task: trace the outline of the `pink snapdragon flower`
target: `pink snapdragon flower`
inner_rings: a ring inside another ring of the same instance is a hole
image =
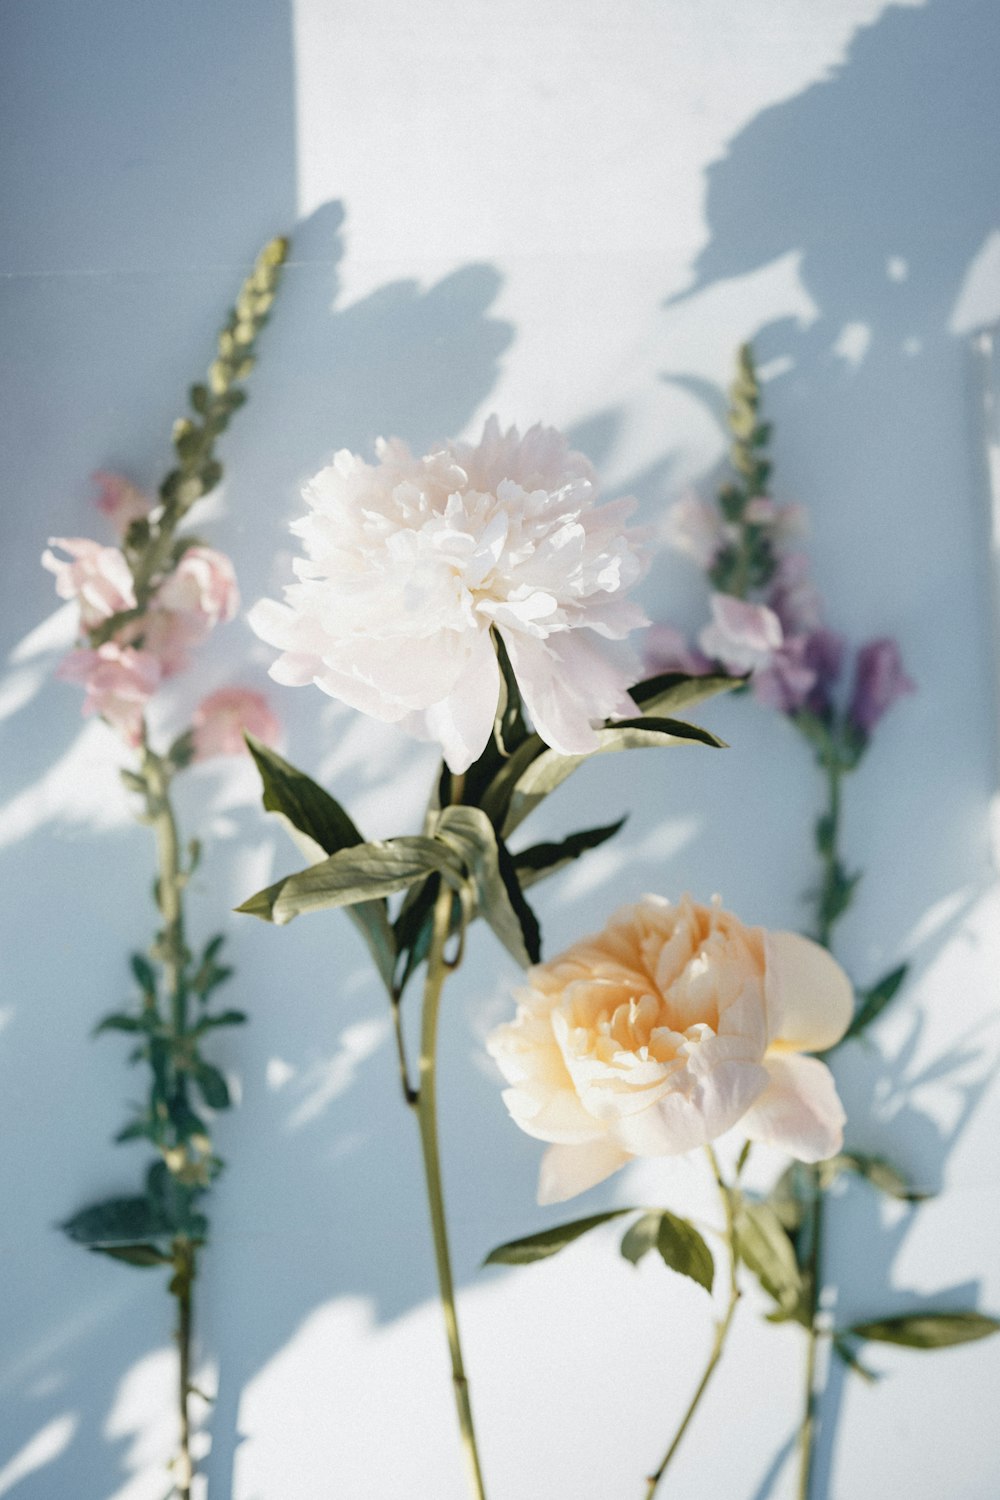
[[[62,679],[80,684],[85,688],[84,716],[100,714],[131,748],[138,748],[142,743],[144,709],[161,681],[160,663],[151,653],[110,641],[95,649],[84,648],[71,652],[59,666],[57,675]]]
[[[281,730],[279,722],[262,694],[251,689],[233,685],[217,690],[200,702],[193,715],[194,761],[201,761],[217,756],[232,756],[247,753],[244,732],[250,733],[267,745],[274,746],[280,741]]]
[[[99,489],[95,504],[108,519],[120,537],[124,537],[132,521],[147,517],[153,508],[153,500],[123,475],[107,471],[98,471],[92,477]]]
[[[218,623],[233,619],[239,607],[239,591],[232,562],[218,550],[196,545],[186,551],[174,572],[167,577],[154,596],[148,612],[133,628],[133,637],[160,660],[164,677],[174,676],[189,664],[191,649],[204,639]]]
[[[50,538],[49,546],[42,556],[42,565],[55,575],[55,588],[60,599],[77,601],[79,607],[81,628],[86,631],[92,630],[114,614],[135,607],[136,602],[131,572],[119,548],[106,546],[87,538]],[[68,559],[58,557],[52,548],[58,548],[70,555]]]
[[[751,603],[729,595],[714,593],[710,599],[713,621],[700,632],[699,641],[702,650],[711,658],[720,662],[728,671],[739,674],[765,667],[770,664],[775,652],[782,646],[784,638],[781,623],[774,611],[765,605]]]
[[[664,539],[673,549],[688,556],[705,572],[711,567],[719,553],[737,537],[735,528],[727,524],[716,506],[703,501],[692,493],[684,496],[668,509],[664,529]]]

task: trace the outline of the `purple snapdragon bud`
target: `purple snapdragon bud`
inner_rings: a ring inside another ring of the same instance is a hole
[[[884,637],[869,642],[857,652],[854,686],[848,714],[850,724],[865,738],[869,737],[877,724],[898,698],[915,690],[915,685],[905,673],[898,644],[893,638]]]
[[[821,628],[812,632],[806,639],[805,661],[815,675],[813,685],[804,705],[812,712],[822,717],[831,707],[832,689],[842,673],[845,650],[844,638],[832,630]]]

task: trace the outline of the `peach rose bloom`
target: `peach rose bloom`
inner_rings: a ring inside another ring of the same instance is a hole
[[[541,1162],[539,1202],[560,1202],[596,1184],[635,1157],[676,1155],[709,1143],[738,1124],[747,1137],[776,1145],[801,1161],[819,1161],[839,1151],[845,1114],[825,1063],[801,1053],[825,1049],[841,1039],[853,1014],[853,990],[847,975],[823,947],[796,934],[745,926],[728,911],[684,898],[676,905],[653,895],[615,915],[603,932],[577,943],[555,959],[529,969],[514,1021],[493,1031],[486,1045],[509,1085],[502,1096],[514,1120],[528,1135],[552,1143]]]

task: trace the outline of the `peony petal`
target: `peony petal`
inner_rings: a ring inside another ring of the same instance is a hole
[[[711,1142],[734,1126],[768,1086],[770,1069],[755,1062],[730,1062],[710,1067],[697,1081],[688,1075],[686,1091],[667,1092],[646,1111],[621,1118],[615,1129],[615,1137],[631,1154],[645,1156],[678,1155]]]
[[[426,722],[429,736],[440,743],[445,761],[452,772],[458,776],[466,771],[485,749],[492,734],[499,702],[500,676],[496,654],[489,631],[482,631],[474,641],[467,664],[447,698],[426,711]]]
[[[766,968],[765,989],[770,1047],[785,1051],[820,1051],[832,1046],[841,1039],[850,1023],[854,1008],[853,987],[847,975],[828,951],[813,941],[791,932],[768,932],[764,938]]]
[[[544,1154],[540,1169],[537,1201],[542,1205],[564,1201],[600,1183],[630,1160],[630,1156],[608,1137],[579,1145],[552,1145]]]
[[[768,1087],[744,1118],[741,1127],[750,1139],[762,1141],[781,1149],[800,1161],[815,1162],[834,1156],[841,1149],[845,1114],[830,1069],[817,1058],[797,1056],[775,1056],[764,1061],[771,1080]]]

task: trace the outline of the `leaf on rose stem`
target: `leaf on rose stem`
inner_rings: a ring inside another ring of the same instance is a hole
[[[465,864],[474,888],[475,911],[484,917],[502,943],[523,968],[539,961],[541,942],[537,919],[523,896],[513,860],[484,811],[480,808],[458,805],[447,807],[439,814],[435,833],[454,848]]]
[[[904,963],[888,973],[875,984],[861,993],[861,1004],[841,1042],[860,1036],[878,1017],[895,996],[905,981],[910,966]]]
[[[281,815],[302,837],[317,848],[312,849],[307,845],[302,850],[306,858],[317,861],[317,850],[330,856],[345,848],[360,846],[363,842],[361,834],[341,805],[323,788],[249,733],[244,736],[262,779],[264,808]],[[368,902],[360,902],[350,907],[348,912],[368,946],[384,984],[391,990],[397,954],[384,897]]]
[[[608,1221],[638,1211],[633,1207],[611,1210],[547,1229],[517,1240],[507,1242],[493,1249],[485,1259],[484,1265],[495,1264],[524,1265],[545,1259],[557,1253],[584,1234]]]
[[[667,1211],[661,1211],[655,1247],[669,1268],[692,1279],[711,1293],[714,1280],[714,1259],[708,1246],[699,1231],[688,1221]]]
[[[987,1337],[1000,1330],[1000,1320],[974,1311],[927,1311],[921,1313],[891,1317],[852,1325],[841,1332],[865,1340],[894,1344],[917,1349],[933,1349],[953,1346]]]
[[[637,1265],[641,1258],[656,1246],[659,1232],[661,1215],[660,1211],[654,1210],[645,1213],[629,1227],[622,1239],[620,1249],[622,1256],[632,1264]]]
[[[235,910],[283,925],[303,913],[361,903],[402,890],[431,873],[439,873],[456,888],[463,882],[465,871],[455,851],[441,839],[417,835],[367,843],[344,849],[305,870],[286,877],[250,898]]]
[[[831,1185],[843,1172],[853,1172],[864,1178],[880,1191],[896,1199],[914,1204],[924,1201],[934,1195],[916,1190],[894,1166],[882,1157],[854,1152],[844,1152],[820,1164],[821,1183],[825,1187]]]
[[[597,746],[587,754],[565,755],[546,747],[530,759],[507,790],[503,832],[505,837],[523,821],[540,802],[560,785],[577,769],[594,756],[626,750],[665,747],[694,742],[724,749],[724,742],[700,726],[669,718],[644,717],[631,720],[616,721],[596,730]],[[533,743],[529,740],[507,763],[506,769],[518,767],[518,760]],[[502,771],[490,790],[490,796],[503,775]]]
[[[740,1258],[766,1291],[786,1314],[794,1316],[802,1301],[803,1285],[792,1242],[774,1208],[766,1202],[752,1203],[744,1201],[736,1214],[736,1242]]]
[[[611,824],[579,831],[558,842],[539,843],[514,854],[513,858],[522,890],[557,872],[589,850],[595,849],[615,835],[627,821],[624,817]]]

